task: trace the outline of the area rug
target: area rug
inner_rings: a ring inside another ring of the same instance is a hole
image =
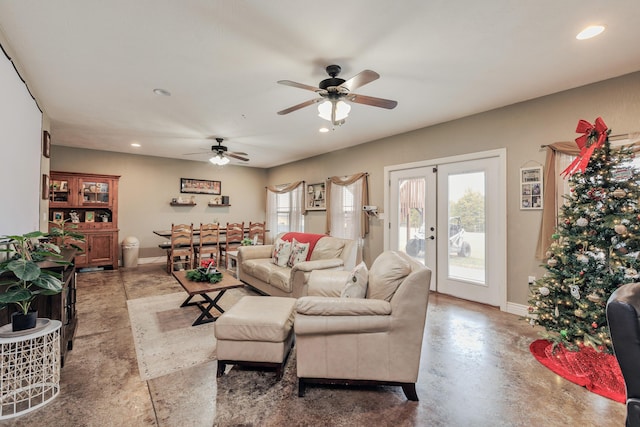
[[[610,354],[600,353],[589,347],[584,348],[578,352],[567,351],[563,346],[556,346],[554,351],[552,343],[546,340],[536,340],[530,346],[530,350],[534,357],[541,363],[555,373],[574,383],[585,387],[592,392],[622,403],[626,403],[626,392],[623,377],[615,356]]]
[[[258,426],[265,427],[330,425],[334,427],[361,425],[415,425],[418,407],[416,403],[407,401],[400,387],[382,386],[378,387],[308,386],[304,397],[298,397],[298,391],[296,371],[296,352],[294,347],[280,381],[276,381],[274,371],[253,369],[236,366],[227,367],[227,372],[217,379],[217,390],[215,427],[244,426]]]
[[[216,340],[214,334],[214,323],[209,323],[196,326],[191,326],[194,320],[198,317],[199,309],[194,306],[181,308],[180,305],[187,297],[186,293],[173,293],[158,296],[129,300],[127,303],[138,363],[140,375],[143,380],[147,380],[165,375],[215,359]]]

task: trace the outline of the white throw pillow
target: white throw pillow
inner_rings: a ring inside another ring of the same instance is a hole
[[[365,263],[361,261],[351,272],[341,293],[341,298],[365,298],[367,289],[368,279],[368,270]]]
[[[291,242],[285,241],[279,238],[274,244],[272,259],[273,263],[281,267],[285,267],[289,259],[291,252]]]
[[[292,268],[295,265],[300,262],[306,261],[310,245],[310,243],[303,243],[299,242],[294,238],[292,240],[291,253],[288,260],[287,265]]]

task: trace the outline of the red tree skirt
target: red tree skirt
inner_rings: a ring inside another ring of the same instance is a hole
[[[583,347],[579,352],[572,352],[559,345],[553,350],[552,343],[546,340],[537,340],[530,344],[530,350],[534,357],[541,363],[555,373],[574,383],[585,387],[592,392],[622,403],[626,403],[626,391],[623,377],[618,363],[614,355],[598,352],[590,347]]]

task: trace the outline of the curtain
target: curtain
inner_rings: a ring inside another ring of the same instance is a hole
[[[535,255],[538,260],[543,260],[546,258],[545,254],[552,241],[551,237],[555,230],[557,225],[558,210],[561,203],[563,192],[559,191],[559,180],[564,180],[559,175],[569,163],[571,159],[579,154],[580,150],[575,142],[557,142],[546,146],[547,152],[544,170],[544,184],[543,207],[542,218]],[[638,133],[625,135],[627,139],[611,144],[617,146],[624,146],[636,143],[638,142]],[[640,152],[640,146],[632,147],[635,152]],[[572,156],[568,158],[564,156]]]
[[[368,173],[359,173],[346,177],[330,177],[327,186],[326,194],[327,207],[327,234],[337,237],[357,240],[366,236],[369,232],[369,223],[366,214],[363,210],[363,206],[368,204]]]
[[[283,185],[266,187],[267,194],[266,221],[266,228],[270,231],[266,233],[266,242],[272,243],[273,239],[278,233],[278,203],[277,196],[280,194],[290,193],[289,227],[288,231],[303,232],[304,230],[303,216],[304,212],[304,181],[297,181],[292,183]]]

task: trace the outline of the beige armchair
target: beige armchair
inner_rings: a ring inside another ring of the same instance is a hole
[[[418,400],[415,385],[418,376],[423,335],[427,309],[431,271],[401,252],[386,251],[375,260],[368,273],[368,285],[365,298],[340,298],[340,294],[351,273],[346,271],[313,271],[309,278],[309,295],[298,299],[294,324],[297,352],[297,375],[299,379],[298,396],[304,396],[306,386],[310,383],[371,385],[376,384],[401,386],[408,400]]]

